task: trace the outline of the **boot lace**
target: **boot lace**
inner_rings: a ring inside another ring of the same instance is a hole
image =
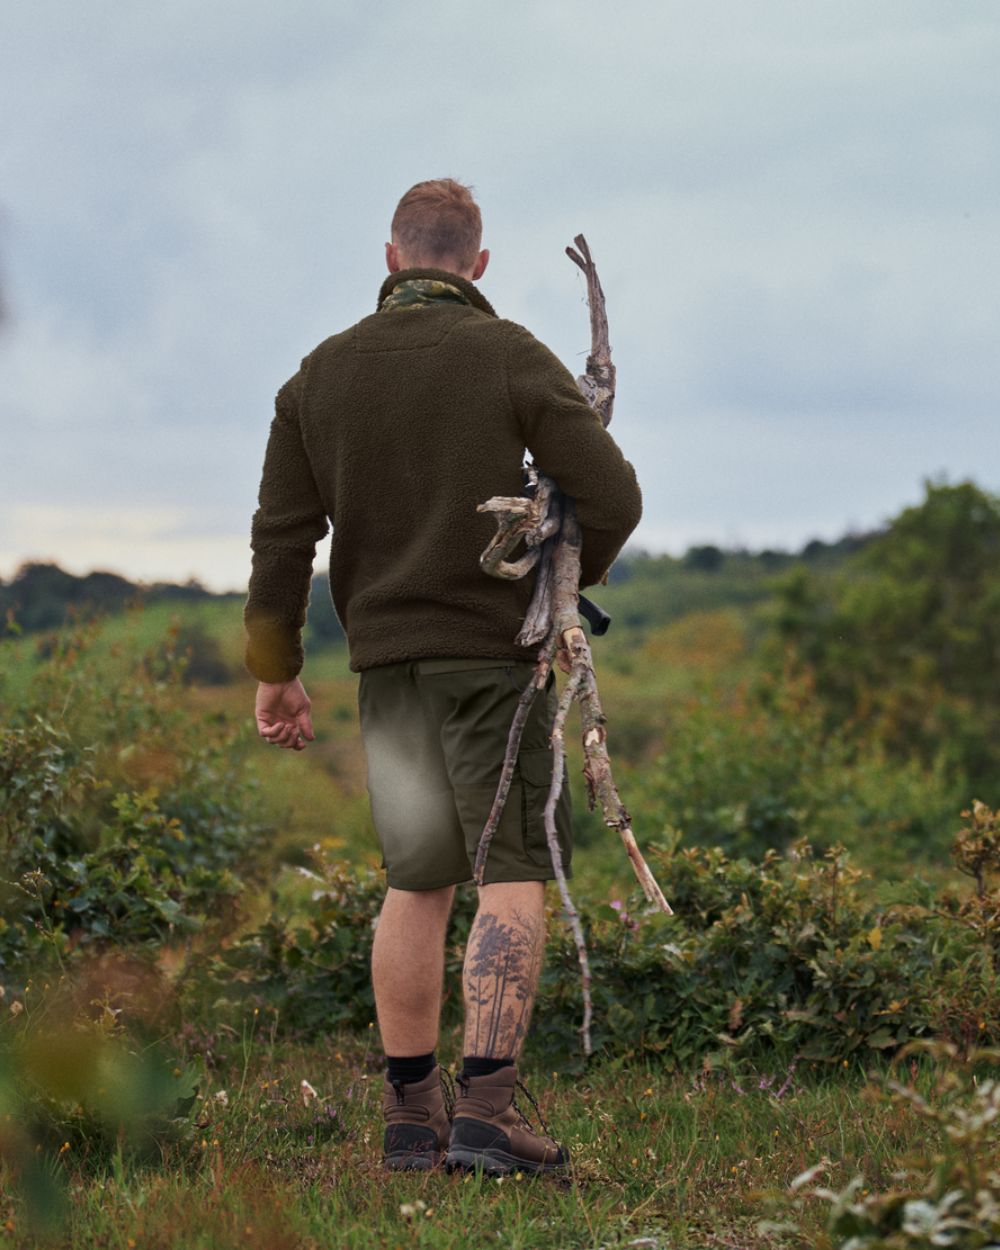
[[[525,1085],[518,1079],[515,1083],[517,1088],[521,1091],[528,1100],[546,1137],[552,1138],[552,1134],[545,1120],[535,1099]],[[518,1114],[529,1130],[534,1131],[533,1126],[522,1108],[518,1103],[515,1095],[513,1105]]]
[[[442,1093],[447,1117],[449,1121],[453,1120],[456,1097],[455,1090],[455,1083],[449,1071],[442,1066],[440,1072]]]

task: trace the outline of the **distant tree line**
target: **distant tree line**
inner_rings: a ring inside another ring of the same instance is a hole
[[[67,572],[54,563],[36,562],[24,564],[9,582],[0,581],[0,618],[7,632],[34,632],[61,627],[70,617],[85,618],[119,612],[132,604],[169,601],[183,603],[227,596],[215,596],[194,579],[181,585],[159,582],[148,585],[134,583],[112,572],[96,571],[83,576],[77,576]]]
[[[59,628],[69,620],[120,613],[132,604],[167,602],[180,604],[211,599],[240,599],[241,594],[215,594],[193,579],[183,584],[166,583],[138,584],[110,571],[96,571],[78,577],[53,562],[31,562],[23,565],[7,584],[0,580],[0,632],[34,633]],[[637,578],[652,581],[670,580],[685,574],[729,576],[734,585],[710,590],[710,597],[740,602],[748,598],[735,583],[748,574],[759,587],[759,574],[778,572],[803,562],[821,567],[834,564],[863,547],[873,536],[849,535],[833,543],[811,540],[800,552],[727,550],[711,545],[692,546],[683,557],[652,555],[640,549],[627,550],[612,569],[608,584],[617,588]],[[312,581],[305,642],[314,647],[342,643],[346,637],[333,607],[326,574],[317,574]],[[688,602],[680,597],[676,606],[686,610]],[[631,623],[640,625],[645,622],[638,618]]]
[[[812,538],[797,551],[768,548],[755,552],[745,548],[722,548],[714,544],[692,545],[680,558],[667,555],[653,555],[642,549],[628,547],[612,568],[608,584],[619,584],[640,573],[670,568],[699,573],[720,573],[737,570],[747,571],[755,567],[764,572],[780,571],[802,563],[813,565],[835,564],[860,550],[878,536],[877,532],[850,533],[832,542]]]
[[[925,501],[900,513],[883,532],[832,572],[823,573],[800,566],[779,582],[775,626],[785,657],[812,675],[831,726],[852,721],[891,750],[906,754],[917,749],[929,763],[935,757],[967,777],[975,795],[996,805],[1000,797],[1000,500],[968,481],[956,484],[927,482]]]

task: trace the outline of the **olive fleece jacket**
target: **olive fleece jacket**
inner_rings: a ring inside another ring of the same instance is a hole
[[[583,537],[581,586],[600,580],[640,518],[641,498],[634,471],[581,394],[566,367],[523,327],[499,317],[471,281],[437,269],[407,269],[386,278],[378,304],[403,280],[433,278],[459,289],[466,301],[435,302],[419,308],[377,312],[315,347],[277,396],[251,538],[252,572],[245,612],[248,670],[261,681],[287,681],[298,675],[304,659],[301,641],[316,545],[333,525],[329,580],[334,604],[347,635],[353,671],[401,661],[437,658],[534,659],[534,652],[514,644],[532,594],[534,577],[504,581],[483,574],[478,558],[496,531],[492,515],[476,513],[477,505],[494,496],[522,495],[524,451],[575,500]]]

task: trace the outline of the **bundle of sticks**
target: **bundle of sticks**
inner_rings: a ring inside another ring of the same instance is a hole
[[[607,722],[601,705],[590,647],[579,625],[579,597],[581,533],[572,499],[563,494],[555,481],[530,465],[528,493],[518,497],[494,497],[479,506],[479,511],[495,513],[498,531],[480,558],[482,569],[493,576],[515,580],[536,569],[535,590],[517,642],[526,647],[540,646],[533,676],[522,695],[513,718],[496,797],[479,842],[474,879],[481,885],[491,844],[511,786],[524,726],[534,699],[545,686],[558,650],[564,642],[569,662],[569,676],[560,698],[552,730],[552,778],[544,815],[548,845],[566,917],[574,937],[581,967],[584,1013],[581,1034],[584,1054],[590,1055],[592,1010],[589,963],[580,919],[569,892],[556,833],[555,814],[563,784],[565,753],[564,731],[570,707],[575,699],[580,707],[584,768],[591,808],[600,807],[607,827],[617,830],[647,900],[669,915],[672,911],[635,841],[630,817],[621,800],[613,778],[607,746]],[[579,234],[565,251],[586,277],[591,327],[591,348],[583,375],[576,382],[606,428],[613,413],[616,375],[610,352],[605,298],[585,236]],[[523,543],[525,553],[515,561],[507,558]]]

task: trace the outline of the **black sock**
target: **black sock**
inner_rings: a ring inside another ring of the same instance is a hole
[[[509,1057],[499,1058],[492,1058],[472,1056],[463,1056],[463,1070],[466,1075],[475,1077],[492,1075],[503,1067],[514,1065],[514,1059]]]
[[[428,1077],[437,1063],[434,1051],[427,1054],[416,1056],[398,1057],[386,1056],[387,1066],[387,1077],[390,1083],[416,1083]]]

